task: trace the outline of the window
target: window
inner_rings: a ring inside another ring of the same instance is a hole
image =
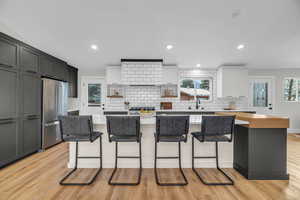
[[[195,98],[197,98],[201,100],[208,101],[212,100],[212,79],[210,78],[186,78],[180,81],[180,99],[183,100],[195,100]]]
[[[88,84],[88,106],[91,107],[96,107],[101,106],[101,84]]]
[[[284,100],[290,102],[300,102],[300,78],[285,78],[284,81]]]

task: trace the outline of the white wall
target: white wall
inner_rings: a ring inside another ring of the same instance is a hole
[[[286,77],[300,77],[300,69],[250,69],[249,71],[249,75],[252,76],[274,76],[275,78],[275,104],[273,108],[275,114],[277,113],[287,115],[290,117],[290,127],[289,132],[296,132],[300,133],[300,102],[284,102],[283,97],[283,79]]]
[[[0,20],[0,32],[1,32],[8,35],[21,41],[26,42],[26,40],[16,32],[14,31],[8,26],[2,22]]]

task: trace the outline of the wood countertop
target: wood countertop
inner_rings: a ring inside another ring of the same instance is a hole
[[[250,128],[289,128],[289,119],[288,117],[284,117],[269,115],[259,114],[255,114],[236,112],[229,112],[231,113],[225,112],[217,112],[214,114],[219,115],[224,115],[228,116],[235,115],[238,120],[248,121],[250,123],[247,125],[242,125]]]

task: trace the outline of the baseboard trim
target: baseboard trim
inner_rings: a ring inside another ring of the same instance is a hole
[[[288,134],[300,133],[300,129],[294,129],[288,128],[287,130]]]

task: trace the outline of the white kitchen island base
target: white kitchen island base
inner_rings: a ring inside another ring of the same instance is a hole
[[[142,146],[142,168],[154,168],[154,146],[155,118],[147,118],[145,119],[141,118]],[[102,137],[103,153],[103,168],[114,168],[115,152],[115,142],[109,143],[107,129],[106,131],[105,118],[102,116],[94,116],[94,129],[103,133]],[[182,142],[181,144],[182,168],[192,168],[192,137],[190,133],[191,132],[200,130],[201,122],[201,116],[191,116],[190,123],[190,127],[187,141],[186,143]],[[219,142],[219,166],[225,168],[233,168],[233,143],[223,142]],[[99,156],[99,139],[93,143],[87,142],[79,142],[79,156]],[[200,143],[195,139],[195,156],[215,156],[215,146],[213,142]],[[138,156],[138,143],[134,142],[119,142],[119,156]],[[158,145],[158,156],[178,156],[178,143],[170,143],[160,142]],[[78,159],[78,168],[99,168],[99,160],[95,159]],[[118,167],[123,168],[139,168],[139,159],[118,159]],[[201,168],[209,168],[216,167],[216,163],[215,159],[195,159],[195,166]],[[158,160],[157,164],[158,168],[178,168],[178,159],[169,159],[165,160]],[[75,143],[71,141],[69,150],[70,151],[68,167],[73,168],[75,164]],[[248,122],[236,120],[236,124],[247,124]]]

